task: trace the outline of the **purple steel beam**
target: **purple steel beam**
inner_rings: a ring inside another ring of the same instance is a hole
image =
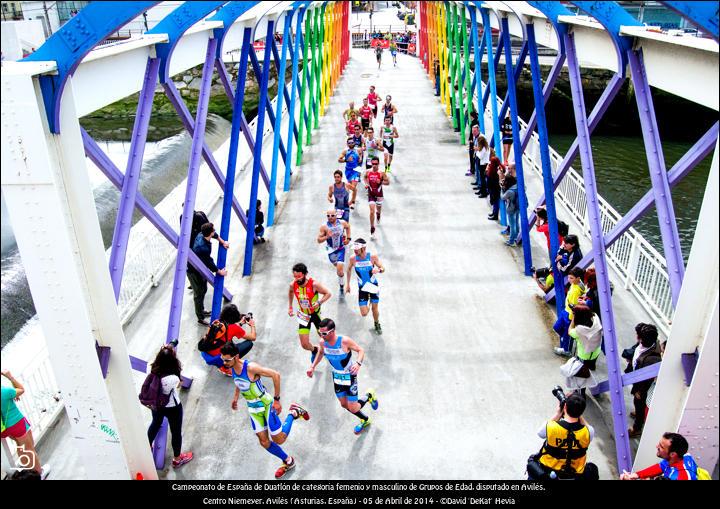
[[[623,386],[627,386],[653,378],[655,378],[658,374],[660,369],[661,363],[657,363],[626,374],[623,374],[621,378]],[[591,389],[593,396],[609,391],[610,386],[608,381],[603,381]]]
[[[592,134],[599,123],[602,117],[607,110],[619,91],[625,79],[623,75],[616,73],[612,77],[587,120],[589,134]],[[554,176],[553,189],[555,191],[568,171],[573,160],[577,157],[579,149],[579,141],[577,137],[571,145],[562,161],[558,167]],[[531,212],[528,225],[532,228],[536,220],[535,212]],[[545,203],[545,197],[542,193],[533,211]]]
[[[106,346],[101,346],[96,342],[95,346],[102,373],[104,378],[106,378],[108,370],[111,350],[111,348]]]
[[[148,362],[142,359],[135,357],[131,355],[130,358],[131,367],[135,370],[140,372],[147,373],[148,369]],[[193,380],[192,378],[188,378],[182,375],[180,375],[181,383],[183,388],[187,389],[191,387]]]
[[[562,70],[566,57],[564,51],[563,47],[563,53],[558,54],[552,68],[551,69],[543,89],[543,105],[546,105],[554,88],[554,86]],[[527,129],[521,143],[521,151],[523,154],[530,140],[537,123],[537,109],[535,109],[527,123]]]
[[[712,152],[718,139],[719,125],[717,121],[706,133],[673,167],[668,173],[669,184],[672,189],[683,179],[708,155]],[[652,208],[654,201],[654,196],[651,189],[640,199],[604,237],[606,248],[608,248],[624,234],[636,221]],[[593,250],[589,250],[577,265],[585,269],[593,262],[594,256]],[[553,289],[546,296],[546,300],[551,299],[555,294]]]
[[[116,302],[119,298],[129,238],[132,225],[132,216],[135,205],[138,186],[151,114],[160,61],[158,58],[148,58],[143,83],[138,103],[130,148],[130,155],[122,186],[120,201],[113,236],[109,266]]]
[[[235,93],[232,86],[230,77],[224,65],[218,60],[216,60],[216,68],[226,93],[231,104],[234,104]],[[255,139],[243,112],[240,119],[241,125],[241,130],[250,149],[254,153]],[[270,181],[264,164],[261,159],[260,164],[260,173],[268,191],[270,185]]]
[[[111,160],[105,155],[91,136],[81,126],[81,132],[86,156],[90,158],[116,188],[120,190],[122,187],[123,175]],[[171,226],[158,214],[150,203],[138,191],[135,204],[140,211],[177,250],[179,238]],[[214,276],[193,251],[188,251],[188,261],[210,284],[214,286]],[[228,300],[232,300],[233,296],[225,287],[222,292]]]
[[[642,130],[648,164],[666,262],[671,290],[673,307],[677,305],[685,270],[684,261],[677,226],[662,146],[659,134],[650,87],[645,70],[642,49],[628,51],[629,63]]]
[[[168,98],[175,109],[185,128],[191,136],[195,137],[195,120],[182,99],[172,80],[169,80],[162,85]],[[210,149],[204,141],[202,141],[201,152],[204,159],[220,187],[224,189],[225,178]],[[240,220],[243,227],[247,229],[247,219],[244,212],[235,196],[233,196],[233,209]],[[205,118],[203,124],[207,123]],[[191,216],[193,212],[191,209]]]
[[[632,463],[628,436],[626,426],[624,396],[622,388],[622,371],[620,367],[614,318],[602,226],[595,175],[590,136],[583,95],[581,74],[576,52],[573,34],[566,34],[565,38],[570,82],[576,127],[587,201],[587,210],[592,240],[593,248],[597,254],[595,261],[600,307],[602,311],[610,394],[613,412],[613,424],[618,466],[618,471],[630,470]]]
[[[189,247],[189,241],[195,204],[200,161],[203,150],[208,106],[213,70],[213,62],[217,44],[217,40],[213,38],[208,41],[197,108],[196,123],[194,128],[190,159],[188,169],[186,192],[181,223],[179,246],[175,269],[171,306],[168,323],[166,343],[179,338],[180,324],[182,313],[182,307]],[[248,231],[252,231],[251,227]]]
[[[690,387],[692,382],[699,358],[699,351],[697,347],[693,353],[685,353],[681,354],[681,361],[683,369],[685,376],[685,383],[687,387]]]

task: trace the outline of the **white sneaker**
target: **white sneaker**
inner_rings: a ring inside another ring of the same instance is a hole
[[[569,357],[570,355],[570,353],[560,347],[554,347],[553,352],[557,355],[565,357]]]
[[[41,480],[45,480],[48,476],[51,470],[51,468],[49,464],[46,464],[42,466],[41,473]]]

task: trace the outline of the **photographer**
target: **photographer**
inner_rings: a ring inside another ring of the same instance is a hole
[[[598,480],[599,476],[596,465],[587,461],[587,450],[594,437],[594,430],[592,426],[588,425],[582,416],[586,406],[585,400],[580,394],[573,392],[566,397],[559,385],[553,390],[553,394],[559,399],[560,405],[555,415],[539,430],[538,435],[545,440],[540,452],[529,459],[527,468],[529,480],[571,479],[578,480]]]
[[[538,269],[531,268],[533,274],[533,278],[540,289],[546,294],[551,291],[554,287],[554,276],[552,270],[548,267],[543,267]]]
[[[250,351],[257,336],[255,323],[251,313],[241,314],[236,305],[231,303],[227,305],[222,309],[218,320],[214,320],[207,332],[198,343],[198,348],[203,358],[208,365],[216,366],[221,373],[227,376],[231,376],[230,370],[223,365],[220,350],[228,341],[234,343],[240,352],[244,355]],[[241,325],[249,324],[250,332],[245,331]]]

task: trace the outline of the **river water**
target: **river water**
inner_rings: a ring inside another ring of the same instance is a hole
[[[0,322],[2,348],[36,315],[29,288],[11,226],[11,220],[2,199],[1,289]],[[147,143],[138,191],[155,206],[186,177],[192,137],[180,129],[176,120],[171,127],[163,127],[173,134],[160,141]],[[112,185],[90,160],[86,159],[88,172],[93,190],[105,248],[111,244],[120,195],[119,191]],[[229,138],[231,124],[220,116],[210,114],[208,118],[205,139],[211,150],[215,150]],[[96,138],[102,149],[124,173],[126,167],[130,142],[106,141]],[[142,217],[137,211],[133,218],[133,224]],[[177,224],[177,218],[166,218],[172,224]],[[92,129],[88,127],[89,134],[94,135]]]

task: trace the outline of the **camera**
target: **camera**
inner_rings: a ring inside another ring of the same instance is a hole
[[[558,385],[553,388],[552,393],[555,398],[557,398],[562,408],[565,404],[567,398],[561,386]]]
[[[246,313],[241,315],[241,321],[248,322],[253,319],[253,314],[252,312],[248,312]]]
[[[536,267],[531,267],[531,272],[533,272],[538,279],[544,279],[548,277],[552,272],[552,269],[549,267],[542,267],[538,269],[534,268]]]
[[[168,345],[172,346],[173,348],[177,348],[177,347],[179,343],[179,339],[173,339],[172,341],[168,342]]]

